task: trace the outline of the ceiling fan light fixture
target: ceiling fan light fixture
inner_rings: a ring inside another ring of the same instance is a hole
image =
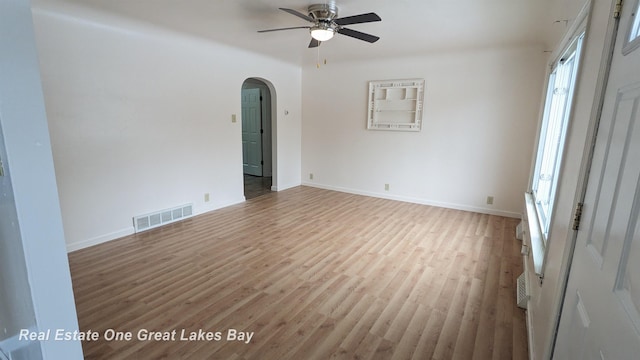
[[[329,40],[333,37],[335,32],[333,28],[329,27],[328,27],[316,26],[318,27],[313,27],[310,29],[311,37],[319,41],[325,41]]]
[[[335,4],[335,1],[331,0],[321,4],[309,5],[307,15],[296,10],[287,8],[278,8],[281,10],[311,23],[311,26],[300,26],[281,28],[262,30],[257,31],[260,33],[285,30],[298,29],[308,29],[312,38],[308,48],[316,48],[323,42],[327,41],[333,38],[336,33],[371,43],[373,43],[380,39],[379,37],[348,28],[343,26],[381,21],[382,19],[376,14],[372,12],[344,17],[338,17],[338,8]]]

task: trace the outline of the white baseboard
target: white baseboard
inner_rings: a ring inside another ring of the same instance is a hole
[[[66,245],[68,253],[103,243],[136,233],[134,227],[130,225],[130,227],[96,237],[71,243]],[[193,217],[213,211],[229,206],[244,202],[245,200],[243,196],[241,199],[221,203],[217,203],[208,206],[195,209]]]
[[[529,359],[529,360],[533,360],[535,359],[535,355],[533,347],[534,341],[534,336],[532,327],[532,323],[531,312],[527,310],[526,313],[526,322],[528,339]]]
[[[296,183],[294,184],[290,184],[275,186],[275,185],[271,187],[271,191],[276,191],[274,192],[281,191],[282,191],[302,185],[300,183]]]
[[[233,200],[221,202],[216,202],[205,206],[201,206],[197,208],[194,208],[194,216],[197,216],[203,214],[223,208],[241,203],[246,201],[244,195],[239,198]]]
[[[443,202],[433,201],[426,199],[402,196],[378,192],[372,192],[355,189],[319,184],[304,181],[301,185],[348,193],[400,201],[440,207],[486,214],[516,218],[521,218],[521,214],[517,213],[458,204]],[[67,252],[72,252],[130,235],[135,233],[134,227],[132,226],[126,228],[89,239],[67,244]],[[247,201],[243,198],[223,203],[218,203],[205,207],[201,207],[194,212],[195,216]],[[272,186],[272,191],[281,191],[298,186],[300,184],[292,184],[284,186]]]
[[[130,227],[96,237],[89,239],[67,244],[67,251],[68,253],[82,249],[116,239],[133,234],[135,231],[133,226]]]
[[[507,211],[490,209],[466,205],[434,201],[427,199],[395,195],[379,192],[372,192],[356,189],[332,186],[309,182],[303,182],[302,185],[307,186],[348,193],[387,199],[400,201],[419,204],[439,207],[485,214],[515,218],[520,218],[523,216],[519,213],[511,212]]]

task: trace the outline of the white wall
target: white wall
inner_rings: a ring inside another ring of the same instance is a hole
[[[545,28],[545,39],[546,49],[550,55],[556,50],[568,30],[569,30],[576,20],[576,18],[586,2],[586,0],[557,0],[549,2],[547,26]]]
[[[264,78],[274,84],[277,116],[274,120],[277,140],[274,169],[278,190],[300,184],[300,67],[223,45],[207,42],[87,10],[38,7],[34,9],[34,19],[62,211],[68,248],[73,250],[133,233],[132,216],[193,202],[196,214],[243,201],[240,91],[243,81],[250,77]],[[204,193],[210,193],[211,202],[204,203]],[[231,114],[237,114],[238,122],[232,123]]]
[[[43,99],[30,6],[27,0],[0,0],[0,99],[0,154],[5,172],[0,178],[0,351],[15,354],[14,358],[45,359],[82,359],[81,341],[46,341],[30,343],[17,337],[21,329],[40,331],[62,329],[73,332],[78,327],[67,258],[51,150]]]
[[[421,203],[519,217],[523,202],[522,194],[527,184],[545,68],[543,47],[532,46],[435,53],[418,57],[371,60],[366,62],[340,63],[331,62],[319,68],[312,66],[303,68],[303,182],[310,185]],[[424,78],[426,83],[422,132],[375,131],[366,129],[368,80]],[[494,205],[486,205],[486,196],[494,196]],[[390,191],[383,190],[386,183],[390,184]],[[309,173],[313,173],[315,179],[309,180]]]

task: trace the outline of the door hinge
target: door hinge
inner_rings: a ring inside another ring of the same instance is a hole
[[[576,208],[574,214],[574,218],[573,222],[572,229],[577,231],[579,229],[584,203],[580,202],[576,204]]]
[[[261,161],[261,165],[264,165],[264,161],[262,159]]]
[[[613,15],[614,19],[619,19],[622,9],[623,4],[623,0],[616,0],[614,11]]]

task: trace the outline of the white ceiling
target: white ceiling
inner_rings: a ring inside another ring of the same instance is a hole
[[[378,42],[371,44],[348,37],[339,35],[320,46],[320,56],[330,61],[351,60],[376,57],[399,56],[460,49],[518,45],[543,44],[547,47],[556,23],[548,17],[551,0],[337,0],[340,17],[375,11],[381,18],[383,22],[349,25],[352,29],[373,34],[382,37]],[[320,0],[32,0],[33,6],[55,9],[86,7],[106,13],[153,24],[162,27],[239,47],[246,48],[294,63],[315,62],[317,50],[307,48],[310,38],[308,30],[302,29],[258,34],[256,30],[308,25],[304,20],[282,11],[278,7],[291,8],[306,14],[307,5],[324,2]]]

